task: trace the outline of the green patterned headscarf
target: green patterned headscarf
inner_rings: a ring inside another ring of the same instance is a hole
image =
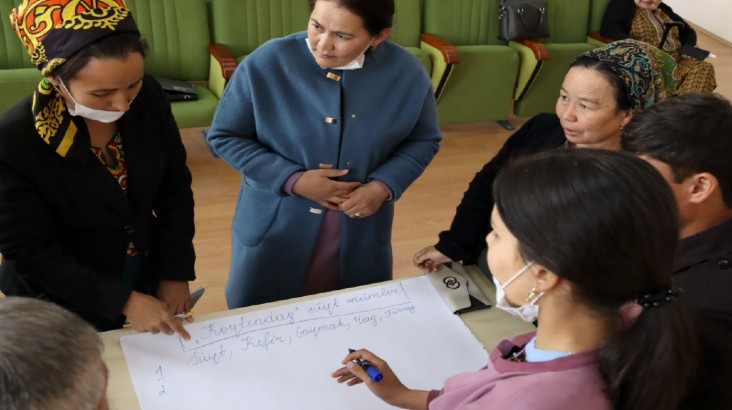
[[[671,55],[647,43],[631,39],[626,39],[607,44],[606,46],[583,53],[576,59],[593,59],[603,62],[623,81],[632,109],[638,111],[647,108],[656,103],[664,100],[674,94],[676,85],[674,78],[676,63]]]

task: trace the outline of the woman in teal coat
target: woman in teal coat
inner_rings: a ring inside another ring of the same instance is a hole
[[[430,79],[421,64],[403,48],[388,41],[394,9],[393,0],[310,0],[313,10],[307,31],[265,43],[242,62],[228,84],[207,138],[214,151],[243,174],[232,230],[232,261],[226,291],[228,305],[232,308],[392,279],[391,229],[395,202],[435,156],[441,138]]]

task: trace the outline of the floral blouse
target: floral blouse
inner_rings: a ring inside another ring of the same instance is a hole
[[[118,130],[106,147],[113,157],[113,162],[109,164],[104,154],[104,150],[100,147],[89,146],[92,152],[108,170],[118,183],[124,192],[126,192],[128,180],[127,175],[127,167],[125,159],[124,149],[122,139]],[[126,253],[127,257],[135,256],[138,253],[133,243],[129,242]]]

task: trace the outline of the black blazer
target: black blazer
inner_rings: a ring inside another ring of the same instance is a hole
[[[141,90],[128,112],[118,122],[128,166],[128,189],[126,195],[110,173],[92,153],[80,149],[81,155],[61,157],[36,133],[31,112],[31,97],[26,99],[0,117],[0,249],[3,259],[0,269],[0,289],[7,295],[19,295],[48,299],[74,311],[100,328],[114,328],[120,324],[122,309],[133,288],[122,281],[126,249],[130,239],[145,258],[149,273],[148,282],[156,284],[160,279],[193,280],[195,255],[192,243],[194,232],[191,174],[186,165],[186,153],[168,103],[158,83],[150,76],[145,76]],[[75,137],[89,146],[89,136],[83,119],[73,118],[79,132]]]

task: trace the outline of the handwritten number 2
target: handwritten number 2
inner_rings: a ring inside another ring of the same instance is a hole
[[[162,365],[159,365],[159,366],[155,372],[158,376],[157,381],[159,381],[165,378],[166,377],[163,373]],[[167,393],[165,389],[165,385],[161,383],[161,390],[159,391],[159,395],[161,396]]]

